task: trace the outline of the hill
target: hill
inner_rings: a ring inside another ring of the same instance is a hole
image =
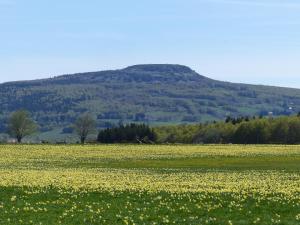
[[[192,123],[223,119],[228,115],[234,116],[247,115],[265,115],[271,111],[276,115],[283,115],[295,113],[300,111],[300,89],[230,83],[210,79],[197,73],[188,67],[179,65],[135,65],[125,69],[58,76],[53,78],[29,81],[23,81],[0,84],[0,130],[5,130],[5,124],[7,117],[11,112],[21,108],[29,110],[44,132],[59,128],[67,128],[79,114],[89,111],[97,117],[99,127],[108,127],[121,122],[143,122],[151,124],[167,124]],[[64,129],[67,134],[70,129]]]

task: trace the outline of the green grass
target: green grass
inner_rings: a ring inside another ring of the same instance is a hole
[[[142,160],[121,160],[104,161],[91,163],[90,162],[82,163],[78,166],[82,167],[86,167],[95,168],[99,167],[116,168],[157,168],[161,169],[165,168],[186,169],[205,169],[212,170],[210,169],[231,170],[279,170],[296,171],[300,171],[300,156],[284,157],[275,157],[221,157],[207,158],[209,157],[201,158],[182,158],[178,159]],[[72,167],[72,165],[67,165],[67,167]]]
[[[215,145],[209,146],[183,145],[175,146],[119,145],[82,146],[26,145],[0,145],[0,224],[6,225],[27,224],[40,224],[51,225],[64,224],[68,225],[103,224],[192,224],[211,224],[215,225],[224,224],[258,224],[267,225],[272,224],[293,225],[300,224],[300,146],[262,146]],[[105,186],[101,187],[103,180],[116,188],[110,189]],[[137,185],[142,178],[145,184],[142,189]],[[99,189],[90,187],[92,183],[99,183]],[[190,191],[183,188],[187,186],[191,187]],[[124,184],[124,189],[119,184]],[[66,186],[61,186],[65,182]]]
[[[281,198],[279,196],[270,196],[270,200],[261,200],[259,196],[254,196],[241,200],[230,194],[226,193],[222,194],[208,195],[204,193],[170,194],[165,192],[161,192],[153,194],[144,192],[90,192],[86,193],[66,192],[62,192],[55,189],[47,189],[37,193],[30,193],[36,191],[31,189],[7,188],[2,188],[0,192],[0,201],[3,206],[0,210],[1,215],[0,224],[71,224],[111,224],[149,224],[212,224],[216,225],[223,224],[229,224],[229,220],[234,224],[244,225],[251,224],[259,219],[258,224],[267,225],[274,220],[273,224],[297,224],[295,216],[299,211],[299,203],[295,202],[288,203],[271,199]],[[20,196],[13,203],[11,200],[11,196]],[[239,201],[238,205],[232,204]]]

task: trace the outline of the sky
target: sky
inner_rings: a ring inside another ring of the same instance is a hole
[[[42,0],[0,0],[0,83],[10,81],[53,77],[57,75],[111,69],[117,69],[136,64],[161,63],[178,64],[187,65],[199,73],[214,79],[234,82],[294,87],[300,88],[300,0],[294,0],[125,0]]]

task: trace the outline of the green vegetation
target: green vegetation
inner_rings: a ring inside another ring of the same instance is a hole
[[[205,124],[157,127],[154,129],[158,137],[158,142],[163,143],[199,143],[214,144],[227,143],[242,144],[300,144],[300,115],[296,116],[287,116],[275,118],[255,118],[241,117],[236,119],[228,117],[225,122],[217,122]]]
[[[25,109],[32,113],[33,119],[39,124],[41,133],[51,134],[56,131],[56,137],[61,132],[68,134],[70,127],[81,114],[89,111],[97,120],[97,128],[107,128],[118,125],[122,121],[125,125],[132,122],[153,125],[186,124],[217,120],[224,120],[228,114],[233,117],[251,115],[266,115],[271,111],[275,116],[292,114],[300,111],[300,90],[295,89],[238,84],[216,81],[200,75],[185,66],[173,65],[139,65],[120,70],[68,75],[41,80],[0,84],[0,133],[7,130],[5,124],[11,112],[21,109]]]
[[[300,177],[300,151],[298,146],[259,145],[255,146],[221,145],[200,146],[196,145],[85,145],[65,145],[61,146],[47,145],[0,145],[0,224],[8,225],[23,224],[65,224],[69,225],[92,224],[212,224],[260,224],[264,225],[273,224],[286,224],[295,225],[300,223],[300,191],[299,187]]]
[[[22,110],[20,110],[15,112],[10,116],[9,123],[9,131],[11,135],[17,139],[18,143],[21,143],[22,139],[26,136],[33,134],[37,129],[37,127],[35,123],[30,117],[29,112]]]
[[[96,122],[90,114],[83,114],[75,121],[74,125],[70,125],[71,132],[76,132],[80,140],[80,144],[84,144],[89,137],[89,143],[129,143],[152,144],[158,143],[163,144],[173,143],[198,144],[300,144],[300,113],[296,116],[284,116],[275,118],[271,117],[241,117],[235,118],[227,117],[224,122],[216,122],[202,124],[163,126],[151,128],[147,125],[143,124],[135,124],[133,123],[125,125],[121,124],[117,127],[109,128],[99,131],[97,137],[91,134],[96,133]],[[11,134],[20,143],[24,137],[33,133],[36,128],[34,121],[29,117],[29,113],[25,111],[17,111],[11,115],[9,126]],[[58,138],[55,143],[66,144],[66,140],[60,142]],[[73,133],[69,138],[73,138],[73,143],[77,142]],[[35,143],[49,143],[49,141],[35,141]]]
[[[297,201],[278,201],[278,196],[270,196],[269,199],[262,199],[258,196],[249,197],[239,202],[238,198],[227,193],[221,194],[210,194],[202,195],[201,193],[179,194],[171,194],[167,192],[152,193],[144,192],[132,192],[128,191],[118,192],[63,192],[53,188],[43,190],[10,188],[5,188],[0,190],[0,196],[4,206],[0,211],[6,210],[0,219],[0,224],[6,225],[15,224],[38,224],[40,223],[50,225],[63,224],[67,225],[104,224],[110,225],[133,224],[167,224],[171,223],[185,225],[212,224],[216,225],[223,224],[251,224],[255,223],[264,225],[275,224],[299,224],[299,220],[297,216],[299,206]],[[14,203],[11,201],[11,196],[23,196]]]
[[[100,131],[98,135],[97,141],[101,143],[155,143],[156,139],[156,135],[152,129],[148,126],[144,124],[131,124],[127,125],[121,125],[118,127],[112,128],[108,128],[105,130]]]

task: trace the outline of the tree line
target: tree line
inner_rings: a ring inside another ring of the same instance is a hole
[[[267,117],[246,117],[232,118],[228,117],[225,121],[204,124],[171,126],[161,127],[155,128],[158,138],[158,143],[192,143],[215,144],[226,144],[230,143],[235,144],[300,144],[300,114],[296,116],[284,116],[275,118]]]
[[[108,129],[98,131],[97,142],[102,143],[173,143],[216,144],[226,144],[230,143],[237,144],[300,144],[300,113],[296,116],[284,116],[275,118],[269,117],[241,117],[235,118],[227,117],[225,121],[190,125],[178,125],[157,127],[151,128],[144,124],[135,124],[119,125],[119,127],[107,128]],[[23,138],[36,132],[39,126],[31,119],[29,112],[21,110],[12,113],[9,119],[8,126],[10,135],[16,139],[18,143],[22,142]],[[73,125],[74,130],[79,137],[80,143],[84,144],[89,135],[97,133],[96,120],[89,114],[83,114],[77,119]]]
[[[105,130],[99,131],[97,141],[101,143],[154,143],[156,140],[156,136],[153,130],[148,126],[144,124],[130,124],[126,125],[120,125],[119,127],[111,128]],[[32,119],[29,112],[24,110],[20,110],[11,114],[8,123],[8,130],[10,135],[16,139],[18,143],[21,143],[24,137],[34,134],[37,131],[38,127],[37,123]],[[96,125],[96,121],[90,114],[86,113],[78,117],[78,118],[73,125],[75,131],[79,138],[81,144],[85,143],[89,135],[97,132]]]
[[[118,127],[112,128],[108,128],[99,132],[98,137],[98,142],[103,143],[154,143],[156,140],[156,135],[154,131],[148,126],[144,124],[132,124],[134,123],[126,125],[121,125]]]

